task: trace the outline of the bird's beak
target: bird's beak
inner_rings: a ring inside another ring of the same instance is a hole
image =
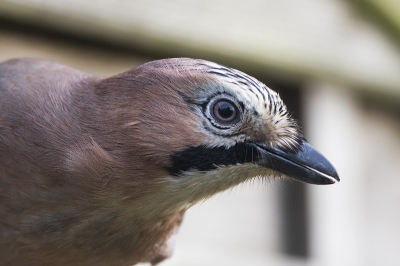
[[[340,181],[340,180],[336,171],[332,164],[320,153],[305,141],[303,141],[303,144],[297,153],[289,153],[276,148],[272,148],[262,145],[256,145],[258,150],[260,151],[259,161],[258,163],[263,166],[279,172],[295,180],[307,183],[324,185],[325,184],[333,184]]]

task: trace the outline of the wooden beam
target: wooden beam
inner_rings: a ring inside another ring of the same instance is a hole
[[[360,17],[354,16],[350,7],[344,1],[308,1],[304,2],[290,1],[239,1],[235,0],[228,2],[222,0],[206,1],[171,1],[153,0],[119,1],[106,0],[98,1],[62,0],[57,1],[45,0],[2,0],[0,4],[0,17],[22,23],[33,24],[52,29],[99,40],[168,57],[185,56],[211,59],[252,73],[259,72],[274,71],[338,83],[351,88],[358,88],[400,99],[400,54],[398,48],[381,32]]]

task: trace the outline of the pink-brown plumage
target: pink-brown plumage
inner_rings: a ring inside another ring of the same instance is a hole
[[[219,65],[207,61],[188,59],[171,59],[152,62],[112,77],[103,79],[53,62],[34,59],[15,59],[0,65],[0,265],[130,265],[148,261],[155,264],[169,256],[171,249],[171,242],[187,208],[198,201],[257,176],[280,176],[279,172],[256,164],[246,157],[242,161],[226,159],[215,167],[211,162],[204,167],[193,154],[188,165],[186,152],[183,158],[181,152],[193,149],[208,152],[229,150],[238,143],[262,142],[269,147],[298,151],[303,139],[295,121],[291,119],[278,96],[256,80],[238,71],[221,78]],[[239,93],[244,79],[250,83],[244,89],[242,119],[235,127],[222,129],[213,126],[214,121],[203,113],[209,92],[213,90],[222,95],[228,90],[230,94]],[[229,89],[230,80],[243,80]],[[253,104],[256,98],[264,98],[264,104]],[[259,120],[255,114],[262,112]],[[185,164],[180,169],[179,161]]]

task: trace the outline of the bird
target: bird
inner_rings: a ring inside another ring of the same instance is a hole
[[[175,58],[152,61],[117,75],[103,78],[49,60],[30,58],[17,58],[0,63],[0,265],[16,266],[23,265],[125,266],[145,262],[155,265],[170,257],[174,240],[186,210],[195,204],[223,191],[255,178],[287,178],[310,184],[334,184],[340,180],[334,166],[305,140],[299,125],[277,93],[256,79],[242,72],[217,63],[199,59]]]

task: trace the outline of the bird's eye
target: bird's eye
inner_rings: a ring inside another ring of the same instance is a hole
[[[233,121],[236,117],[238,112],[236,106],[232,103],[229,101],[225,100],[221,100],[216,102],[213,108],[213,113],[216,119],[217,119],[222,122],[229,122]]]

